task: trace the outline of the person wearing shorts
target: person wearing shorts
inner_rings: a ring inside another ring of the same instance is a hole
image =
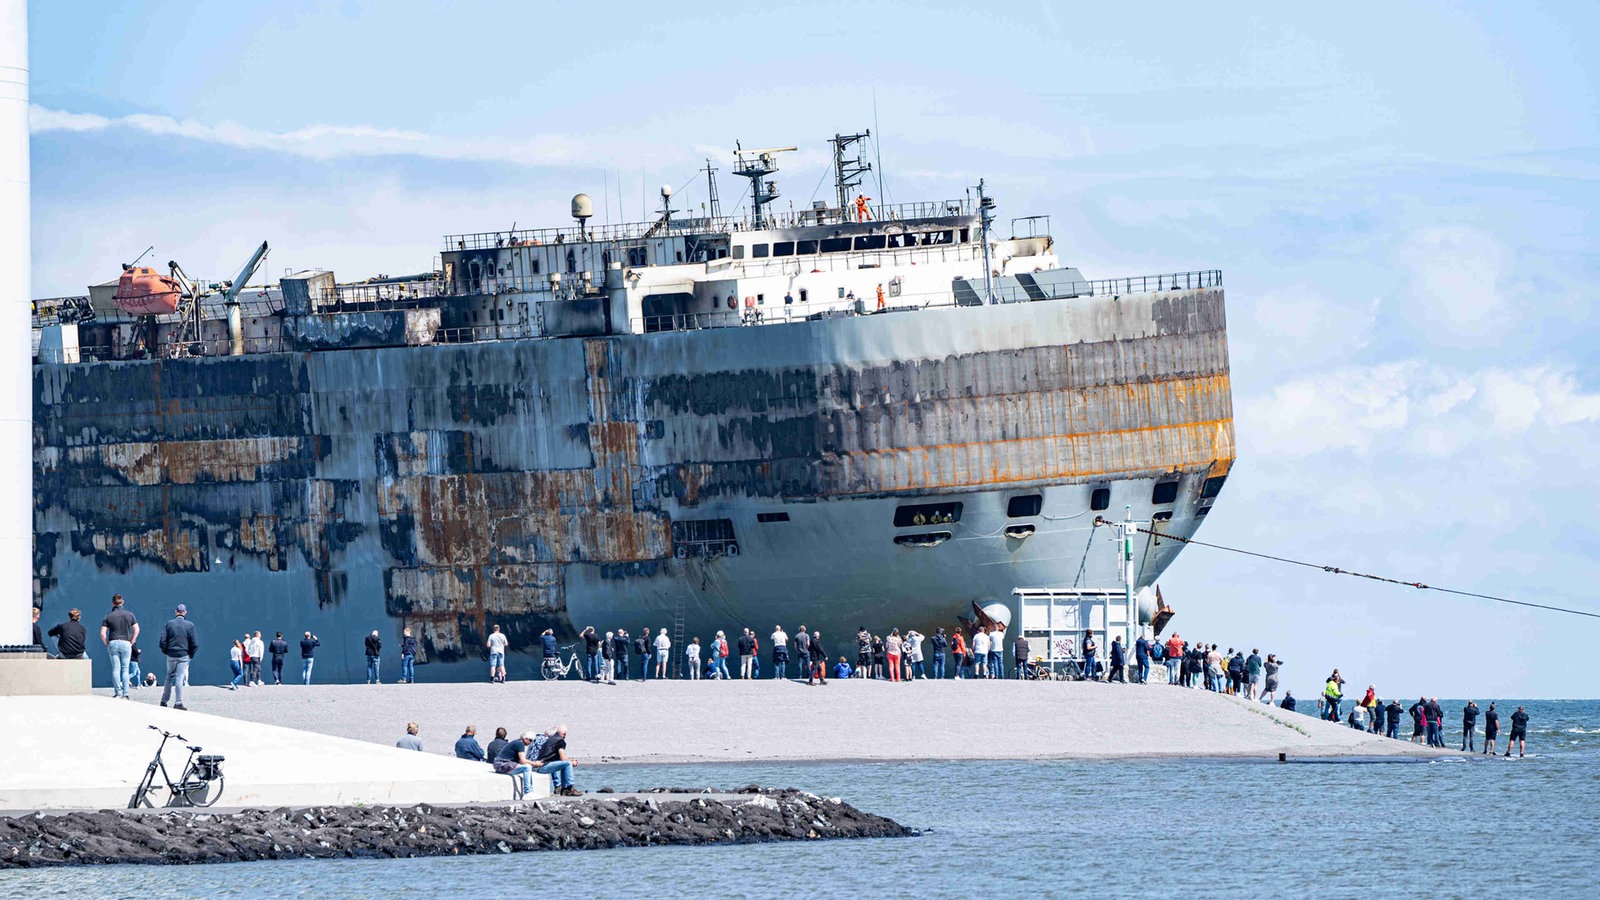
[[[503,683],[506,677],[505,660],[508,638],[502,633],[499,625],[494,625],[486,643],[489,653],[490,683]]]
[[[1529,718],[1524,707],[1519,706],[1511,716],[1511,728],[1508,738],[1507,750],[1505,756],[1509,757],[1515,744],[1519,757],[1523,757],[1525,753],[1526,726]]]

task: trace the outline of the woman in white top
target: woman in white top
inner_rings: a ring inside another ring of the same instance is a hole
[[[986,661],[990,643],[990,637],[987,631],[981,629],[973,636],[972,645],[972,653],[976,662],[974,666],[976,677],[981,678],[986,677],[987,665]]]
[[[233,672],[233,678],[230,685],[230,690],[236,690],[244,674],[243,665],[243,650],[241,642],[235,639],[230,650],[230,661]]]
[[[925,636],[913,629],[908,631],[905,638],[906,656],[909,662],[908,680],[915,678],[926,678],[923,667],[924,659],[922,645]]]
[[[686,664],[689,673],[688,677],[692,680],[699,680],[701,676],[700,668],[701,652],[701,647],[697,637],[693,637],[686,648]]]

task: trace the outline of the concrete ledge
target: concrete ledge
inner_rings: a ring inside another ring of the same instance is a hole
[[[37,696],[90,695],[92,686],[92,668],[90,659],[69,660],[49,658],[44,652],[0,653],[0,696]]]
[[[511,780],[481,763],[340,738],[105,697],[28,697],[0,697],[0,722],[8,723],[0,738],[0,809],[114,809],[126,807],[161,739],[150,725],[183,735],[187,741],[169,740],[163,753],[169,775],[178,778],[189,754],[185,744],[203,746],[206,753],[224,755],[224,786],[217,805],[231,807],[391,805],[502,802],[512,799]],[[549,778],[537,778],[530,799],[549,796]],[[91,736],[104,753],[88,758],[78,751]],[[164,803],[165,789],[152,798],[157,805]]]

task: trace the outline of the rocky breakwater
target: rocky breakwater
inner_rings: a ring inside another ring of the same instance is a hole
[[[213,813],[204,811],[34,813],[0,818],[0,868],[109,864],[187,864],[298,858],[395,858],[664,845],[693,845],[904,836],[915,832],[891,820],[859,810],[837,798],[823,798],[803,791],[744,788],[734,796],[661,790],[635,795],[605,795],[489,806],[327,807]]]

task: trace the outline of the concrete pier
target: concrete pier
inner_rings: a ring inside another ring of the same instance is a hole
[[[118,809],[126,807],[161,739],[150,725],[180,734],[209,753],[224,754],[224,787],[218,805],[229,807],[486,802],[509,800],[512,787],[509,777],[494,774],[487,765],[394,748],[394,735],[385,746],[193,711],[179,711],[148,704],[91,696],[0,697],[0,809]],[[169,741],[163,753],[170,776],[178,778],[189,753],[182,742]],[[535,779],[536,796],[549,795],[548,777]],[[153,802],[164,803],[164,788]]]
[[[628,763],[1006,758],[1010,759],[1211,757],[1242,758],[1439,757],[1455,753],[1374,736],[1309,716],[1209,692],[1161,685],[995,681],[912,682],[834,681],[815,687],[788,681],[671,682],[596,685],[571,681],[555,683],[265,686],[230,691],[207,687],[192,689],[188,706],[212,714],[391,745],[409,720],[419,722],[427,751],[446,755],[465,724],[475,724],[485,744],[497,725],[512,731],[569,724],[571,753],[582,762],[575,775],[584,788],[583,764]]]

